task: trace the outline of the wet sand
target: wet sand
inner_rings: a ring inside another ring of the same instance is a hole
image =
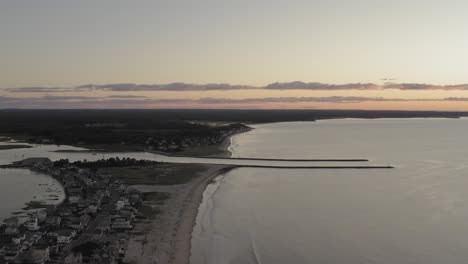
[[[124,261],[126,263],[141,263],[145,264],[156,263],[188,264],[190,259],[191,249],[192,232],[196,223],[196,219],[206,186],[212,182],[214,178],[229,171],[236,166],[218,165],[211,165],[207,164],[202,166],[207,168],[191,181],[185,184],[166,186],[135,186],[145,192],[165,192],[170,193],[170,197],[163,205],[158,208],[162,211],[158,215],[155,220],[148,220],[137,224],[129,242]],[[221,145],[216,146],[220,152],[215,156],[230,157],[231,153],[227,150],[230,144],[230,137],[227,137]]]
[[[142,223],[138,223],[129,242],[124,262],[129,263],[164,263],[185,264],[189,263],[191,248],[191,238],[192,232],[198,212],[199,206],[202,201],[205,188],[215,177],[232,169],[232,166],[216,165],[203,165],[207,169],[190,182],[185,184],[168,186],[147,186],[141,187],[143,191],[158,191],[170,193],[171,197],[160,207],[161,212],[157,216],[156,220],[148,220]]]

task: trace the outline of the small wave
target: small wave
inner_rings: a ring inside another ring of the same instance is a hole
[[[262,264],[261,256],[257,247],[255,239],[252,239],[252,237],[250,237],[251,247],[251,255],[252,253],[254,263],[258,264]]]

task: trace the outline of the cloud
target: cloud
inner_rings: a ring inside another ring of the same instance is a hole
[[[409,90],[468,90],[468,84],[448,85],[435,85],[420,83],[393,83],[389,82],[382,86],[386,89],[390,89]]]
[[[192,84],[180,83],[162,84],[142,85],[132,84],[116,84],[94,85],[89,85],[85,87],[97,90],[114,91],[199,91],[222,90],[237,90],[258,89],[257,87],[240,85],[233,85],[221,83],[222,84]]]
[[[108,98],[117,98],[124,99],[139,98],[149,98],[145,96],[133,95],[112,95],[107,97]]]
[[[462,97],[450,97],[443,99],[446,101],[456,101],[463,102],[467,101],[468,103],[468,98]]]
[[[367,101],[384,101],[389,100],[379,97],[366,97],[344,96],[333,96],[329,97],[280,97],[258,98],[237,99],[219,98],[202,98],[198,101],[203,104],[243,104],[266,103],[301,103],[305,102],[338,103],[357,103]],[[394,100],[399,100],[398,98]]]
[[[18,93],[44,93],[65,92],[72,92],[89,91],[90,89],[83,86],[78,86],[80,87],[72,87],[68,88],[64,87],[29,87],[11,88],[2,89],[9,92]]]
[[[296,81],[297,82],[280,83],[276,82],[268,85],[263,88],[273,90],[286,90],[290,89],[305,90],[378,90],[383,88],[375,84],[369,83],[353,83],[340,85],[334,84],[327,84],[316,82],[312,82],[308,83]]]
[[[386,83],[383,88],[390,89],[410,90],[430,90],[437,86],[435,86],[427,84],[413,83]]]
[[[468,84],[448,85],[436,85],[421,83],[398,83],[388,82],[383,85],[379,85],[372,83],[329,84],[317,82],[304,82],[297,81],[293,82],[278,82],[262,86],[232,85],[223,83],[201,84],[176,83],[164,84],[134,84],[130,83],[110,84],[106,84],[98,85],[90,84],[73,87],[38,87],[6,88],[2,90],[13,93],[43,93],[66,92],[108,91],[115,92],[132,92],[155,91],[219,91],[242,90],[379,90],[388,89],[411,90],[468,90]]]

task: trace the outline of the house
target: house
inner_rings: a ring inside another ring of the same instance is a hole
[[[71,230],[62,230],[58,232],[57,241],[58,244],[67,244],[71,242],[76,234],[75,231]]]
[[[116,210],[118,210],[118,211],[122,209],[125,205],[125,202],[121,200],[120,200],[116,202]]]
[[[58,212],[59,216],[64,217],[72,215],[72,213],[71,209],[65,207],[61,207],[63,208],[60,208]]]
[[[74,195],[70,195],[68,198],[69,203],[76,204],[80,201],[81,197],[79,194],[72,194]]]
[[[15,226],[10,226],[6,228],[4,232],[6,236],[7,235],[15,235],[19,233],[19,229]]]
[[[16,217],[10,217],[12,218],[8,218],[4,220],[4,224],[5,223],[7,227],[13,227],[11,226],[17,227],[19,224],[19,219]]]
[[[121,209],[119,213],[120,216],[125,218],[131,221],[135,220],[135,215],[133,210],[125,209]]]
[[[38,218],[36,217],[32,217],[29,221],[25,222],[24,225],[29,231],[35,231],[39,230],[40,226],[39,228]]]
[[[22,251],[22,249],[21,245],[11,244],[7,244],[9,245],[5,245],[2,249],[3,254],[6,261],[11,261],[15,259]]]
[[[85,214],[84,214],[80,216],[73,216],[64,218],[63,223],[66,226],[73,229],[77,230],[81,230],[89,223],[90,219],[89,215]]]
[[[113,219],[112,224],[111,226],[113,230],[128,230],[133,229],[133,226],[130,221],[124,218],[115,218],[117,219]]]
[[[7,227],[3,230],[5,235],[15,235],[19,233],[18,227],[19,225],[19,219],[16,217],[10,217],[12,218],[5,219],[4,222],[6,226]]]
[[[22,243],[26,238],[26,236],[23,232],[23,234],[18,234],[12,237],[11,240],[14,244],[18,245]]]
[[[82,255],[79,251],[78,253],[71,253],[66,256],[65,255],[64,262],[62,263],[67,264],[83,264]]]
[[[34,214],[35,218],[36,216],[38,220],[38,222],[42,222],[45,221],[45,220],[47,216],[47,211],[44,209],[43,209],[36,211]]]
[[[77,207],[79,210],[83,210],[89,207],[91,203],[89,202],[91,201],[85,200],[81,200],[77,203]]]
[[[103,232],[109,232],[111,228],[111,222],[109,217],[107,217],[98,223],[96,230],[99,230]]]
[[[63,219],[59,216],[48,216],[45,221],[46,223],[47,224],[51,226],[59,226],[62,220]]]
[[[72,183],[72,185],[66,190],[71,194],[81,194],[83,191],[83,187],[76,183]]]
[[[36,232],[32,234],[28,234],[27,238],[25,238],[29,240],[34,244],[35,244],[42,238],[43,234],[40,232]]]

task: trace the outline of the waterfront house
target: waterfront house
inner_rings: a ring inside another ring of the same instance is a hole
[[[26,238],[26,236],[23,232],[23,234],[18,234],[12,237],[11,240],[14,244],[18,245],[22,243]]]
[[[17,227],[19,224],[19,219],[16,217],[11,217],[6,219],[5,218],[4,223],[5,223],[7,227],[11,227],[12,226]]]
[[[47,210],[45,209],[41,209],[37,211],[34,214],[35,217],[37,218],[38,222],[42,222],[45,221],[45,220],[47,216]]]
[[[5,228],[4,233],[6,235],[15,235],[19,233],[19,229],[15,226],[9,226]]]
[[[40,226],[39,228],[38,218],[36,217],[32,217],[31,219],[24,223],[24,226],[30,231],[35,231],[39,230]]]

